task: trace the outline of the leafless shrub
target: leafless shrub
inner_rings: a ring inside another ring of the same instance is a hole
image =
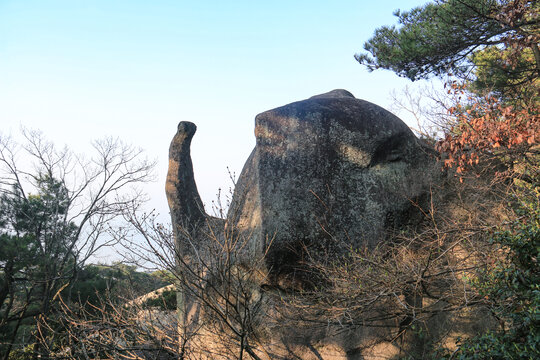
[[[328,336],[337,336],[341,334],[364,333],[366,337],[392,343],[411,356],[424,356],[429,347],[454,346],[456,337],[474,333],[474,328],[496,326],[496,319],[490,316],[485,301],[471,285],[478,271],[489,267],[497,255],[497,250],[488,240],[490,235],[515,216],[506,205],[505,195],[510,191],[508,184],[490,181],[490,177],[478,177],[473,172],[460,181],[449,174],[440,186],[432,189],[429,207],[420,209],[424,218],[420,227],[387,234],[387,239],[374,248],[351,249],[338,258],[330,259],[312,254],[307,265],[326,280],[324,286],[311,290],[287,295],[281,315],[292,323],[304,323],[325,332]]]
[[[46,348],[49,358],[56,359],[99,359],[103,358],[118,359],[178,359],[178,330],[175,311],[167,312],[144,308],[141,304],[130,302],[121,303],[108,296],[103,296],[99,304],[81,304],[67,303],[60,297],[61,308],[58,318],[53,321],[42,319],[38,325],[38,336],[41,344]]]
[[[263,330],[264,314],[261,310],[264,300],[259,286],[264,280],[263,254],[259,256],[246,256],[249,237],[232,228],[225,220],[209,217],[206,225],[195,230],[186,226],[177,230],[177,235],[183,243],[182,250],[178,245],[171,228],[157,222],[155,214],[140,212],[138,204],[134,203],[132,209],[124,213],[125,219],[131,226],[110,234],[125,247],[127,257],[138,262],[142,267],[165,270],[177,287],[178,319],[176,345],[175,352],[180,358],[187,359],[202,357],[240,359],[248,354],[252,358],[259,359],[256,352],[261,351],[261,340],[265,335]]]

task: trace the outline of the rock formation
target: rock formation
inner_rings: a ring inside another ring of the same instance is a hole
[[[175,231],[175,237],[178,237],[177,229],[181,226],[193,228],[201,225],[204,221],[206,217],[204,211],[203,204],[200,198],[194,178],[193,169],[190,152],[191,141],[196,131],[196,125],[189,122],[181,122],[178,126],[177,132],[171,143],[169,151],[169,164],[166,185],[166,193],[170,208],[173,227]]]
[[[408,127],[397,117],[378,106],[356,98],[346,90],[336,90],[259,114],[255,120],[256,145],[239,177],[227,220],[231,226],[249,236],[249,250],[251,254],[265,254],[268,270],[274,279],[299,275],[297,264],[301,261],[306,248],[331,254],[344,245],[348,247],[373,246],[384,239],[388,233],[414,223],[416,205],[424,200],[429,188],[430,150],[421,144]],[[206,219],[193,177],[189,146],[196,127],[193,123],[181,122],[171,145],[167,189],[167,194],[175,228],[179,225],[199,226]]]
[[[265,281],[280,288],[295,288],[307,286],[320,279],[306,274],[303,267],[305,257],[317,254],[327,257],[336,256],[352,248],[373,247],[382,241],[386,241],[393,232],[416,227],[421,218],[418,206],[427,201],[434,165],[432,150],[421,143],[401,120],[381,107],[356,98],[346,90],[336,90],[316,96],[259,114],[255,120],[256,144],[239,177],[222,234],[217,236],[228,237],[232,233],[245,239],[237,260],[264,256]],[[216,220],[205,214],[194,180],[189,147],[196,128],[193,123],[181,122],[171,145],[166,189],[178,248],[182,254],[188,254],[181,234],[191,233],[191,239],[202,239],[202,225]]]
[[[415,220],[413,214],[417,203],[425,198],[429,186],[428,165],[433,163],[428,154],[429,150],[419,142],[412,132],[400,119],[376,105],[355,98],[346,90],[336,90],[259,114],[255,121],[256,146],[241,173],[231,208],[230,220],[237,220],[236,226],[244,230],[249,229],[253,237],[253,247],[259,251],[267,251],[267,265],[273,275],[289,274],[301,259],[305,248],[333,253],[336,243],[355,247],[376,245],[390,231],[401,229]]]
[[[169,150],[169,165],[165,188],[168,202],[171,213],[171,217],[176,244],[178,251],[183,254],[190,253],[190,249],[194,244],[187,246],[186,241],[201,241],[202,236],[198,234],[209,222],[222,224],[223,220],[210,216],[205,213],[203,204],[199,195],[194,177],[190,151],[191,141],[196,131],[196,125],[190,122],[184,122],[179,123],[176,133],[171,142]]]

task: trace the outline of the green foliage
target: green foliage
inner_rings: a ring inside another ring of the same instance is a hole
[[[447,93],[456,95],[458,105],[449,109],[449,128],[441,150],[456,157],[457,143],[466,149],[457,155],[462,159],[474,161],[470,155],[478,151],[484,156],[498,157],[499,163],[507,164],[506,178],[509,186],[516,195],[514,203],[522,204],[514,223],[490,238],[494,249],[491,263],[487,264],[472,284],[491,311],[500,321],[501,328],[462,341],[456,352],[445,357],[455,359],[540,359],[540,269],[538,265],[538,256],[540,249],[540,218],[538,166],[538,80],[540,72],[540,2],[527,0],[439,0],[405,12],[396,12],[400,26],[382,27],[363,45],[367,53],[356,55],[356,59],[371,70],[382,68],[393,71],[400,76],[415,80],[432,76],[456,76],[462,84],[452,81]],[[458,99],[468,98],[462,112],[455,110],[462,106]],[[491,107],[485,107],[487,99]],[[465,169],[460,165],[458,172]]]
[[[533,209],[530,205],[521,209],[522,218],[516,221],[510,229],[496,233],[492,239],[493,243],[500,246],[498,253],[494,254],[494,258],[500,255],[501,259],[495,260],[493,267],[487,268],[481,272],[479,277],[473,284],[481,296],[485,298],[488,305],[493,314],[500,320],[502,327],[499,331],[491,331],[462,341],[457,351],[446,357],[456,359],[540,359],[540,268],[538,262],[538,256],[540,252],[540,208],[537,203]]]
[[[384,26],[376,30],[374,36],[364,44],[364,49],[370,54],[359,54],[355,56],[358,61],[372,70],[380,68],[392,70],[398,75],[414,80],[427,77],[432,74],[439,75],[444,74],[449,71],[462,73],[466,71],[467,58],[474,50],[482,46],[496,44],[501,41],[495,38],[507,29],[501,29],[500,23],[488,17],[497,5],[497,1],[491,0],[450,0],[442,2],[432,3],[403,12],[396,11],[395,15],[399,20],[400,28]]]
[[[71,302],[83,305],[87,303],[96,305],[103,301],[105,297],[110,301],[122,303],[170,284],[167,280],[162,278],[160,273],[149,273],[138,271],[136,267],[127,265],[120,263],[116,263],[111,265],[87,265],[78,272],[76,280],[69,289],[64,290],[64,293],[69,294]]]
[[[528,0],[440,0],[403,12],[395,11],[400,26],[386,26],[376,29],[374,36],[364,44],[365,53],[355,55],[355,59],[372,70],[381,68],[393,71],[400,76],[416,80],[434,75],[439,76],[451,73],[459,77],[469,78],[472,73],[479,79],[475,87],[503,92],[516,87],[538,76],[540,69],[540,50],[538,46],[538,39],[540,35],[538,14],[540,7],[536,2]]]
[[[61,332],[61,324],[55,322],[53,314],[58,308],[56,295],[60,293],[64,301],[76,307],[84,306],[88,310],[93,308],[87,304],[99,305],[103,299],[123,302],[154,290],[168,284],[161,273],[155,275],[137,271],[136,267],[117,263],[112,266],[92,265],[81,267],[77,264],[76,243],[80,228],[67,217],[70,204],[68,189],[59,181],[49,176],[41,175],[36,178],[36,194],[25,194],[17,187],[0,195],[0,354],[10,354],[10,358],[25,357],[24,353],[32,351],[38,316],[48,317],[48,325]]]
[[[18,343],[23,338],[27,339],[35,324],[35,316],[47,313],[51,310],[52,300],[57,291],[70,281],[76,267],[76,257],[73,251],[73,243],[77,236],[77,226],[66,218],[69,202],[68,192],[61,182],[47,175],[40,175],[35,178],[37,194],[25,195],[20,188],[14,187],[11,192],[4,192],[0,197],[0,352],[10,352],[11,345],[4,344]]]
[[[36,180],[36,187],[37,193],[26,196],[18,189],[14,188],[10,195],[4,193],[0,198],[0,225],[3,232],[8,233],[18,238],[32,239],[32,244],[28,244],[28,250],[36,252],[32,265],[42,265],[57,261],[62,261],[67,257],[73,257],[71,245],[76,236],[77,226],[66,219],[69,200],[67,189],[57,180],[48,176],[40,175]]]
[[[2,173],[0,184],[0,357],[4,360],[24,351],[33,352],[33,357],[47,358],[50,346],[55,340],[53,334],[59,327],[59,297],[70,305],[70,301],[89,301],[109,285],[106,276],[90,269],[85,269],[84,265],[96,251],[109,244],[110,222],[126,211],[137,207],[141,200],[138,191],[129,196],[122,193],[125,188],[150,180],[153,163],[143,159],[141,150],[110,138],[94,142],[95,156],[86,161],[66,148],[59,151],[37,131],[23,130],[24,144],[19,144],[8,137],[0,136],[0,169]],[[23,162],[19,161],[21,152],[26,155]],[[90,283],[77,282],[78,278],[83,278]],[[36,331],[38,323],[43,325]]]
[[[8,277],[12,277],[23,270],[37,255],[37,249],[33,237],[29,235],[16,236],[6,233],[2,233],[0,236],[0,284],[6,284],[10,281],[14,281],[14,279],[8,279]],[[0,304],[3,303],[0,297]]]
[[[471,55],[470,59],[475,67],[475,78],[469,87],[470,90],[480,95],[491,92],[496,96],[511,101],[515,98],[523,99],[528,97],[535,96],[534,87],[526,86],[530,81],[538,82],[537,76],[535,80],[534,54],[530,48],[525,49],[512,59],[512,52],[494,46],[477,51]],[[508,64],[513,61],[513,65]]]
[[[157,296],[153,298],[147,300],[141,305],[145,308],[157,308],[161,310],[176,310],[177,302],[176,294],[176,290],[175,289],[171,290],[166,290],[162,292]]]
[[[156,271],[155,271],[151,274],[152,276],[165,282],[171,284],[176,282],[177,280],[177,276],[173,274],[170,270],[158,270]]]

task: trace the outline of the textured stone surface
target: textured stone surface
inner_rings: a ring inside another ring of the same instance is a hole
[[[428,191],[430,160],[427,150],[400,119],[378,106],[355,98],[346,90],[336,90],[268,111],[258,115],[255,121],[256,146],[240,175],[229,218],[252,236],[253,249],[267,252],[267,265],[272,275],[290,275],[299,269],[297,265],[305,255],[305,249],[331,254],[343,247],[373,246],[385,238],[388,232],[415,222],[414,203],[422,200]]]
[[[178,126],[177,131],[171,142],[169,150],[169,164],[166,182],[166,193],[169,206],[171,213],[171,218],[174,232],[178,243],[178,227],[195,228],[204,223],[206,216],[197,188],[194,178],[193,169],[190,153],[190,147],[192,138],[196,131],[196,125],[190,122],[180,122]]]
[[[378,106],[356,98],[346,90],[335,90],[303,101],[296,102],[259,114],[255,120],[256,146],[245,164],[237,184],[228,216],[229,225],[249,239],[246,249],[252,255],[266,254],[266,266],[272,278],[301,276],[300,264],[308,252],[330,255],[351,247],[374,246],[385,239],[389,232],[401,229],[418,221],[414,204],[421,202],[428,192],[432,160],[428,154],[429,150],[421,144],[411,131],[400,119]],[[194,124],[182,122],[171,146],[167,192],[174,223],[201,223],[206,217],[195,185],[189,153],[189,145],[195,130]]]

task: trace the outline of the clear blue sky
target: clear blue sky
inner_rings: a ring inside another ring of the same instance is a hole
[[[106,136],[116,136],[146,149],[150,157],[158,159],[158,182],[148,187],[153,206],[163,213],[168,211],[163,190],[167,164],[168,146],[179,121],[188,120],[198,124],[198,132],[193,140],[192,155],[199,190],[207,206],[220,188],[229,186],[226,166],[239,173],[254,144],[253,126],[255,115],[266,110],[337,88],[345,88],[356,96],[388,107],[390,90],[403,88],[409,82],[385,71],[370,73],[355,61],[353,56],[378,26],[396,23],[392,13],[396,8],[409,9],[426,1],[313,1],[152,1],[0,0],[0,132],[16,133],[20,126],[40,129],[58,145],[66,144],[78,151],[86,151],[90,140]]]

